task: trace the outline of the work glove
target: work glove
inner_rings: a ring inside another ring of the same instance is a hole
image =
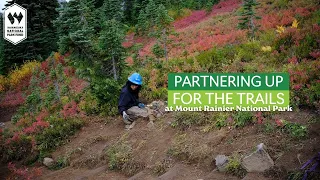
[[[125,113],[127,112],[123,111],[123,115],[121,116],[123,116],[123,120],[125,124],[131,124],[133,122],[129,115]]]
[[[143,103],[139,103],[138,106],[140,108],[145,108],[145,105]]]

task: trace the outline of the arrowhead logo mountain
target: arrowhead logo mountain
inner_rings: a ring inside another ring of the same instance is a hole
[[[21,21],[23,17],[23,16],[21,12],[19,13],[19,17],[15,11],[14,15],[13,16],[10,12],[7,17],[8,17],[8,18],[12,25],[13,23],[14,25],[15,19],[17,19],[19,23],[19,25]]]
[[[3,34],[5,39],[15,45],[19,43],[27,38],[27,10],[18,4],[15,3],[5,9],[4,12],[4,29]]]
[[[22,13],[20,12],[18,17],[16,13],[15,12],[14,16],[18,21],[20,25],[20,23],[23,17]]]
[[[11,23],[12,24],[14,24],[14,18],[10,12],[8,16],[7,16],[9,20]]]

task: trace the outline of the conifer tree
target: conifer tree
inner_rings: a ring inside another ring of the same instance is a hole
[[[101,65],[103,68],[105,72],[104,74],[108,76],[109,74],[113,74],[113,76],[114,80],[118,80],[121,69],[122,62],[124,53],[124,48],[122,47],[122,43],[124,40],[125,35],[124,26],[120,22],[115,19],[111,19],[104,22],[103,28],[101,32],[100,31],[99,42],[99,48],[103,58]]]
[[[138,20],[141,13],[141,10],[144,10],[146,7],[149,1],[147,0],[134,0],[132,12],[131,11],[132,19],[131,17],[133,24],[139,23],[138,22]]]
[[[76,66],[83,76],[90,76],[94,72],[93,69],[94,62],[96,58],[96,54],[94,51],[92,40],[94,33],[94,26],[93,22],[95,17],[94,14],[95,10],[94,4],[92,0],[72,0],[64,7],[59,9],[60,15],[58,19],[54,23],[58,30],[59,40],[58,44],[59,46],[59,51],[62,53],[71,52],[72,57],[74,65]]]
[[[141,33],[146,34],[150,37],[154,37],[157,38],[157,42],[153,48],[153,51],[156,56],[159,57],[165,56],[166,60],[168,60],[168,50],[167,46],[168,42],[168,37],[172,32],[171,23],[174,19],[168,15],[168,11],[166,10],[165,6],[161,4],[157,5],[155,3],[153,0],[149,0],[149,2],[146,7],[145,9],[140,11],[139,20],[137,26],[137,30]],[[164,53],[160,53],[160,49],[162,46]]]
[[[138,19],[137,27],[137,31],[142,34],[145,34],[149,32],[147,31],[151,31],[155,28],[157,15],[157,7],[154,1],[153,0],[149,0],[149,1],[146,7],[140,11]]]
[[[123,22],[124,16],[124,14],[122,4],[123,3],[122,0],[105,0],[103,6],[102,5],[101,9],[103,13],[103,20],[110,20],[115,19],[116,21]]]
[[[173,20],[173,18],[169,16],[167,11],[165,7],[161,4],[157,10],[156,12],[156,14],[157,12],[155,21],[156,23],[155,31],[154,35],[163,46],[165,58],[168,60],[168,50],[167,46],[168,42],[168,36],[172,33],[171,30],[172,30],[170,25]]]
[[[241,29],[248,29],[250,37],[254,38],[254,34],[258,27],[256,25],[254,21],[254,20],[259,19],[261,18],[255,14],[254,8],[260,4],[255,0],[244,0],[242,7],[243,7],[243,11],[239,13],[241,17],[239,18],[240,22],[239,21],[238,28]]]

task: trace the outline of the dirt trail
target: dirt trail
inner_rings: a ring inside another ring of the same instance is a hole
[[[94,117],[87,119],[87,123],[83,129],[69,140],[70,142],[60,147],[52,154],[52,158],[56,160],[60,156],[70,156],[70,166],[66,168],[56,171],[52,171],[45,168],[41,179],[129,179],[181,179],[240,179],[237,177],[213,171],[215,169],[214,158],[219,154],[224,154],[229,156],[235,153],[246,154],[250,153],[255,146],[262,142],[266,144],[270,155],[279,169],[275,169],[278,177],[270,176],[269,179],[282,179],[284,174],[279,171],[280,167],[288,171],[297,169],[301,166],[300,162],[304,162],[314,156],[316,152],[320,151],[320,138],[319,134],[320,130],[320,126],[319,121],[310,126],[309,133],[309,138],[305,140],[292,140],[278,133],[268,134],[262,132],[261,127],[254,125],[239,129],[233,129],[223,128],[220,130],[214,130],[208,133],[203,133],[199,128],[195,127],[185,131],[180,131],[171,127],[169,124],[173,119],[171,114],[167,114],[165,117],[155,122],[155,126],[150,128],[145,120],[138,121],[134,128],[129,131],[124,130],[124,125],[120,119],[111,119],[109,123],[105,123],[105,119]],[[106,150],[120,139],[124,139],[126,143],[130,144],[133,150],[132,153],[134,165],[141,165],[140,171],[136,172],[134,176],[126,175],[118,171],[113,171],[109,170],[105,154]],[[168,155],[168,151],[176,142],[176,137],[180,135],[185,135],[185,141],[190,142],[190,147],[184,147],[190,151],[189,156],[199,157],[205,155],[202,161],[195,159],[195,162],[186,161],[186,159],[173,159]],[[287,120],[304,124],[308,124],[311,116],[309,111],[304,111],[297,113],[282,113],[278,116]],[[167,161],[166,173],[159,174],[153,173],[157,163]],[[247,177],[262,177],[262,175],[253,174]]]
[[[0,122],[7,122],[11,120],[11,118],[16,112],[18,108],[18,106],[13,106],[15,107],[0,107]]]

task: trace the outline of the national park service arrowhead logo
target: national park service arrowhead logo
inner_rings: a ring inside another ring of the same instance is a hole
[[[4,38],[15,45],[21,42],[27,38],[27,10],[19,5],[15,3],[14,4],[6,8],[4,12]]]

